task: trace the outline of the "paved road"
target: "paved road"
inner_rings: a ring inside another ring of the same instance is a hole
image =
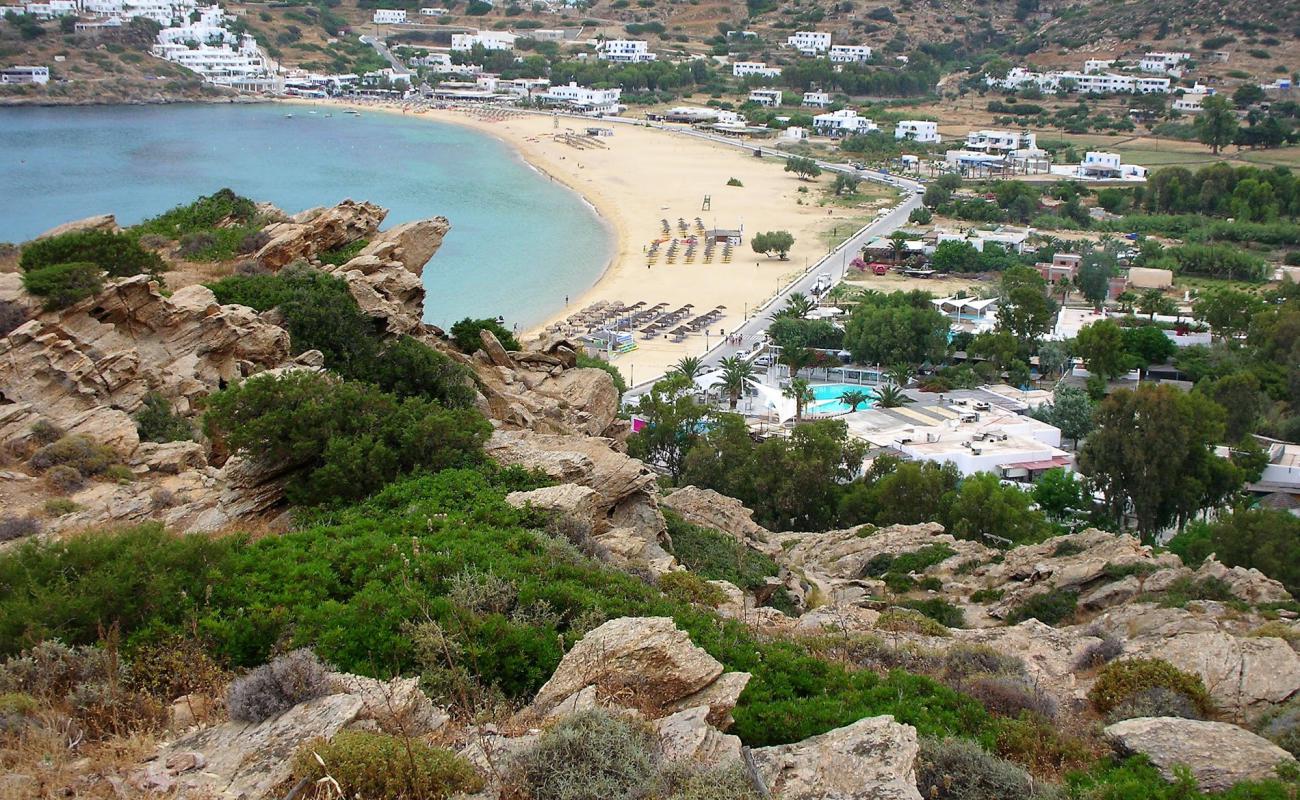
[[[886,215],[856,232],[828,254],[813,264],[798,278],[789,284],[757,311],[739,328],[731,333],[742,335],[743,345],[731,345],[724,341],[714,346],[702,357],[706,370],[717,366],[722,359],[743,352],[749,352],[770,324],[770,314],[784,305],[791,293],[810,295],[820,273],[828,273],[834,283],[841,279],[849,261],[859,254],[863,246],[874,237],[887,235],[905,225],[912,210],[921,205],[921,195],[916,191],[923,186],[919,182],[873,171],[857,170],[841,165],[818,161],[823,170],[851,174],[864,179],[895,186],[902,192],[901,203]],[[664,128],[670,131],[752,151],[758,148],[753,142],[742,142],[689,129]],[[654,384],[652,380],[631,387],[625,397],[625,402],[632,402]],[[769,153],[764,147],[764,156],[785,159],[785,154]]]
[[[359,37],[361,42],[371,46],[383,57],[387,60],[396,73],[410,75],[412,74],[405,64],[391,52],[383,39],[365,35]]]

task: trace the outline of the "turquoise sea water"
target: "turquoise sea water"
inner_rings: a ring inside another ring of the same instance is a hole
[[[315,108],[268,105],[0,109],[0,241],[23,241],[61,222],[101,213],[116,213],[120,224],[130,224],[225,186],[254,199],[271,201],[289,213],[350,198],[371,201],[390,209],[385,226],[440,214],[450,219],[453,229],[424,271],[427,321],[444,326],[464,316],[503,316],[523,329],[543,320],[597,280],[612,252],[612,236],[584,199],[529,167],[507,145],[475,131],[423,119],[363,110],[359,118],[325,106]]]

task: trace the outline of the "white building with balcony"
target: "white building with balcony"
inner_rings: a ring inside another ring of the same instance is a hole
[[[404,9],[375,9],[373,15],[373,22],[376,24],[405,24],[407,21],[407,11]]]
[[[872,57],[872,48],[864,45],[834,45],[829,48],[829,59],[835,63],[864,63],[870,61]]]
[[[782,104],[783,94],[781,90],[771,89],[752,89],[748,96],[748,101],[766,107],[778,107]]]
[[[920,120],[905,120],[897,123],[894,134],[896,140],[909,140],[921,143],[938,143],[942,140],[937,130],[937,122]]]
[[[622,89],[595,89],[581,86],[571,81],[568,85],[553,86],[547,91],[537,96],[541,102],[571,108],[585,113],[600,114],[617,114],[621,109],[619,102]]]
[[[767,78],[779,77],[782,72],[781,67],[770,67],[763,62],[733,62],[732,66],[733,70],[733,76],[738,77],[755,76]]]
[[[831,103],[830,95],[825,92],[814,92],[810,91],[803,94],[801,102],[801,105],[806,107],[823,108],[828,107]]]
[[[831,34],[826,32],[808,31],[798,31],[787,38],[787,45],[791,48],[797,50],[800,54],[808,56],[816,56],[827,52],[831,46]]]
[[[1180,97],[1175,98],[1172,105],[1174,110],[1184,113],[1199,113],[1202,109],[1202,101],[1209,96],[1215,94],[1215,90],[1202,84],[1198,83]]]
[[[1049,94],[1061,92],[1075,92],[1087,94],[1166,93],[1170,91],[1170,79],[1166,77],[1142,77],[1112,73],[1096,73],[1069,71],[1033,72],[1017,67],[1012,69],[1002,78],[986,77],[986,84],[993,88],[1016,90],[1033,87]]]
[[[480,45],[486,50],[491,51],[512,50],[515,42],[519,37],[514,34],[503,32],[484,31],[480,30],[474,33],[452,34],[451,51],[471,51],[475,45]]]
[[[1148,169],[1139,165],[1122,163],[1120,154],[1095,151],[1085,152],[1084,159],[1077,165],[1052,166],[1051,173],[1081,180],[1141,182],[1146,180]]]
[[[161,29],[151,50],[152,54],[191,70],[211,83],[240,89],[262,91],[278,89],[283,83],[277,75],[276,65],[264,55],[251,35],[238,36],[223,27],[200,22],[187,25]]]
[[[50,75],[48,66],[14,66],[0,69],[0,85],[33,84],[44,84],[48,83]]]
[[[610,39],[600,42],[596,47],[598,59],[618,63],[640,63],[654,61],[657,55],[648,51],[648,42],[643,40]]]
[[[1090,59],[1085,61],[1083,70],[1085,74],[1092,74],[1102,72],[1111,68],[1114,63],[1114,60],[1104,59]]]
[[[1150,73],[1176,73],[1181,74],[1180,65],[1192,58],[1189,52],[1149,52],[1142,56],[1138,65],[1140,71]]]
[[[842,109],[834,112],[814,116],[813,121],[814,130],[820,134],[836,138],[854,135],[868,134],[878,131],[878,127],[871,119],[859,116],[855,109]]]
[[[1037,150],[1036,139],[1036,134],[1027,131],[991,130],[978,130],[968,132],[965,146],[967,150],[994,153],[1007,153],[1018,150]]]

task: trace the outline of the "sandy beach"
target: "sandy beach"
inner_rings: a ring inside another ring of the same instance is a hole
[[[827,235],[834,230],[841,240],[890,201],[876,200],[855,208],[819,204],[831,179],[827,174],[816,181],[801,181],[775,161],[755,158],[747,151],[656,129],[623,124],[590,123],[613,129],[613,135],[598,139],[605,147],[578,149],[556,138],[568,132],[583,134],[588,120],[525,113],[494,120],[466,110],[430,109],[407,115],[472,127],[509,143],[529,164],[585,196],[616,236],[611,263],[593,286],[575,288],[565,309],[526,335],[531,336],[598,301],[668,305],[672,310],[691,303],[697,315],[723,305],[722,317],[703,331],[676,343],[661,335],[649,340],[635,333],[637,349],[613,358],[630,385],[656,377],[684,355],[702,353],[804,269],[828,251]],[[672,265],[666,262],[667,241],[651,265],[646,252],[654,240],[664,238],[661,220],[669,220],[671,238],[682,238],[677,221],[684,218],[693,236],[697,217],[707,228],[744,229],[744,243],[734,248],[730,263],[724,263],[718,246],[710,263],[705,263],[701,247],[692,263],[685,263],[683,250]],[[787,261],[755,254],[748,244],[754,233],[787,229],[796,239]],[[400,106],[365,105],[357,107],[403,113]],[[744,185],[726,185],[734,177]],[[706,196],[710,198],[709,210],[702,208]]]

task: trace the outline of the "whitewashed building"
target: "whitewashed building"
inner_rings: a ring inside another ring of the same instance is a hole
[[[787,38],[787,45],[804,55],[813,56],[828,52],[831,46],[831,34],[826,32],[808,31],[798,31]]]
[[[448,9],[433,7],[420,8],[420,13],[422,16],[433,17],[440,17],[448,15],[450,13]]]
[[[1146,167],[1122,163],[1120,154],[1095,151],[1085,152],[1084,159],[1077,165],[1052,166],[1051,172],[1057,175],[1082,180],[1140,182],[1145,181],[1148,171]]]
[[[986,84],[991,87],[1012,90],[1034,87],[1046,93],[1070,92],[1102,94],[1148,93],[1166,93],[1170,91],[1170,79],[1166,77],[1152,77],[1125,75],[1113,73],[1095,73],[1068,71],[1034,72],[1016,66],[1001,78],[986,76]]]
[[[1140,71],[1150,73],[1176,73],[1181,75],[1180,65],[1191,58],[1190,52],[1148,52],[1140,59],[1138,65]]]
[[[596,48],[598,59],[618,63],[638,63],[654,61],[657,55],[648,51],[648,42],[643,40],[610,39],[599,42]]]
[[[937,130],[937,122],[918,120],[905,120],[897,123],[894,134],[896,140],[909,140],[921,143],[937,143],[941,141],[941,137]]]
[[[804,92],[800,105],[807,107],[824,108],[828,107],[831,103],[830,95],[825,92]]]
[[[829,48],[829,59],[835,63],[864,63],[870,61],[872,57],[872,48],[864,45],[834,45]]]
[[[967,150],[994,153],[1007,153],[1018,150],[1032,150],[1037,149],[1036,140],[1036,134],[1027,131],[991,130],[968,131],[965,146]]]
[[[783,94],[781,90],[771,89],[752,89],[748,96],[748,101],[753,102],[761,106],[768,107],[779,107],[782,102]]]
[[[0,85],[31,84],[47,84],[50,77],[49,68],[45,66],[25,66],[21,65],[0,69]]]
[[[264,55],[251,35],[238,36],[220,25],[198,22],[187,25],[165,28],[160,31],[151,50],[152,54],[193,71],[209,82],[234,88],[258,91],[277,90],[284,84],[277,74],[277,66]]]
[[[1083,71],[1087,74],[1092,74],[1102,72],[1111,68],[1115,61],[1108,59],[1090,59],[1085,61]]]
[[[816,115],[813,119],[814,130],[820,134],[838,138],[846,136],[866,134],[878,131],[878,127],[871,119],[859,116],[855,109],[842,109],[831,113]]]
[[[571,81],[568,85],[552,86],[548,91],[538,95],[538,99],[545,103],[563,106],[588,113],[599,114],[617,114],[621,109],[619,102],[621,89],[596,89],[580,86]]]
[[[732,65],[734,77],[756,76],[770,78],[779,77],[782,71],[780,67],[770,67],[763,62],[734,62]]]
[[[375,9],[373,15],[373,22],[376,24],[405,24],[407,21],[407,11],[404,9]]]
[[[480,30],[474,33],[452,34],[451,51],[471,51],[475,45],[480,45],[487,51],[502,50],[512,50],[518,36],[512,33],[487,31]]]
[[[1173,109],[1185,113],[1199,113],[1202,109],[1202,103],[1205,98],[1216,93],[1214,89],[1197,82],[1190,90],[1184,92],[1182,96],[1175,98],[1172,105]]]

